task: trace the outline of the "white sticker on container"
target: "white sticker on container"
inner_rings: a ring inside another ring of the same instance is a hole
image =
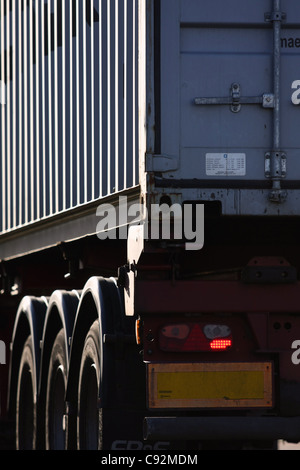
[[[242,153],[206,153],[206,176],[245,176],[246,174],[246,154]]]

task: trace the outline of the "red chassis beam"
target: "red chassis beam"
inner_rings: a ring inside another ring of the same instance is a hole
[[[135,293],[135,310],[137,314],[162,314],[199,313],[203,312],[208,313],[270,312],[279,313],[300,313],[300,282],[289,284],[265,284],[261,285],[255,284],[245,284],[239,281],[150,281],[136,280]]]

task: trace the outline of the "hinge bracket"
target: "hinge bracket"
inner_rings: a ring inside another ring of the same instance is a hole
[[[281,183],[282,179],[286,178],[287,170],[287,162],[286,153],[276,150],[265,154],[265,177],[272,180],[272,188],[269,193],[269,201],[275,203],[279,204],[284,203],[287,197],[287,191],[281,188]]]
[[[287,169],[287,159],[285,153],[280,151],[273,151],[265,154],[265,178],[276,178],[281,179],[286,177]]]
[[[148,172],[164,172],[173,171],[178,169],[178,161],[177,157],[173,156],[165,155],[160,155],[146,154],[145,166],[145,170]]]
[[[278,11],[270,12],[265,13],[265,21],[267,22],[282,21],[286,20],[286,13]]]

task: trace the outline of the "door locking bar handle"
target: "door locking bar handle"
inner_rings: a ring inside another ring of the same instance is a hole
[[[231,96],[225,97],[198,97],[193,100],[196,105],[227,105],[231,106],[231,111],[235,113],[239,112],[241,109],[241,105],[246,105],[261,104],[265,108],[274,108],[274,95],[270,93],[267,93],[260,96],[241,96],[240,87],[239,83],[233,83],[231,86]]]

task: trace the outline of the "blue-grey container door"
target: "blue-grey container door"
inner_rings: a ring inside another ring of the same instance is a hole
[[[299,188],[300,166],[300,135],[298,130],[300,95],[299,57],[300,47],[300,5],[298,1],[276,0],[213,0],[209,2],[196,0],[163,0],[161,15],[161,154],[174,162],[172,169],[163,173],[164,187],[171,186],[186,188],[209,188],[239,192],[239,213],[277,213],[279,204],[281,213],[292,214],[300,212],[300,203],[289,203],[289,191]],[[262,198],[258,209],[252,200]],[[227,213],[235,213],[233,208],[227,204]],[[242,208],[247,203],[247,211]]]

